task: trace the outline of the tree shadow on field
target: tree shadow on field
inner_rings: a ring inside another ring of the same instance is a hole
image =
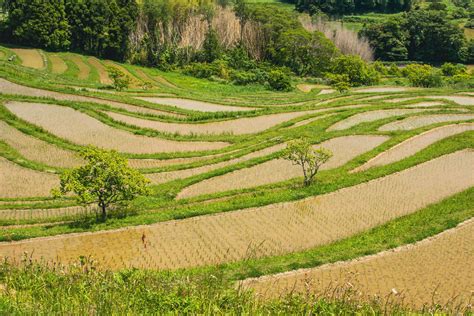
[[[105,219],[102,217],[99,211],[87,214],[84,214],[78,217],[74,220],[60,225],[72,229],[76,229],[85,230],[90,229],[96,225],[105,224],[109,221],[124,219],[124,218],[136,215],[139,213],[135,210],[132,210],[128,205],[124,205],[120,206],[118,205],[107,212],[107,218]]]

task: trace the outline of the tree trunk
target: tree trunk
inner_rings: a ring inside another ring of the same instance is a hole
[[[100,206],[102,211],[101,214],[101,218],[104,222],[106,220],[107,216],[106,210],[106,206],[105,204],[101,204]]]

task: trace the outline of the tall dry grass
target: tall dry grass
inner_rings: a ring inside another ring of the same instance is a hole
[[[316,20],[311,19],[310,15],[301,15],[299,19],[305,29],[311,32],[317,31],[321,32],[334,43],[337,48],[344,54],[357,55],[366,61],[374,61],[374,53],[367,39],[359,36],[356,32],[345,28],[340,24],[332,24],[320,18]]]

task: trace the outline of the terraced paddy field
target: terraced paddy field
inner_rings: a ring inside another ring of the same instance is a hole
[[[327,265],[314,269],[299,270],[278,275],[246,280],[243,285],[253,288],[259,295],[269,297],[279,297],[291,292],[298,292],[306,294],[325,291],[339,287],[351,287],[369,299],[379,296],[385,297],[389,296],[394,300],[407,302],[419,308],[434,302],[443,305],[469,301],[472,296],[472,289],[474,285],[474,273],[473,269],[465,270],[466,265],[471,267],[474,259],[474,244],[471,239],[474,234],[474,220],[469,220],[454,228],[412,245],[398,248],[385,252],[351,261]]]
[[[301,82],[290,92],[272,92],[260,86],[246,87],[222,84],[157,70],[68,53],[47,53],[37,50],[4,48],[0,52],[18,54],[17,62],[0,61],[0,257],[20,266],[26,253],[31,260],[51,264],[76,264],[80,257],[93,259],[98,270],[120,271],[130,268],[166,271],[195,275],[220,275],[232,286],[241,282],[263,300],[290,294],[318,295],[332,287],[356,291],[361,300],[390,296],[418,310],[425,304],[455,302],[463,311],[471,309],[473,285],[474,149],[474,96],[467,90],[426,89],[403,86],[363,87],[341,94],[327,87]],[[50,191],[59,186],[60,173],[85,163],[77,154],[89,145],[115,150],[150,181],[150,195],[139,197],[126,205],[114,205],[105,221],[99,219],[97,205],[82,205],[71,195],[59,198]],[[328,148],[334,154],[322,167],[311,186],[303,186],[301,168],[282,157],[288,141],[305,138],[313,148]],[[113,91],[106,69],[109,64],[126,72],[136,83],[123,91]]]

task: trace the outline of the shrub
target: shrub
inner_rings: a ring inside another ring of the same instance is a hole
[[[217,60],[211,63],[195,63],[185,66],[183,70],[184,73],[198,78],[210,79],[212,77],[217,77],[228,80],[229,76],[229,70],[226,61],[221,60]]]
[[[378,61],[377,61],[373,63],[372,66],[379,74],[384,75],[388,75],[388,70],[382,62]]]
[[[474,88],[474,78],[473,76],[466,73],[461,73],[463,74],[457,74],[447,79],[447,83],[454,88],[462,89],[467,88],[471,89]]]
[[[238,85],[245,85],[255,83],[258,81],[255,73],[248,71],[233,71],[231,74],[231,78],[233,82],[234,83]]]
[[[281,91],[288,91],[292,89],[290,76],[281,70],[274,70],[269,73],[268,79],[268,83],[270,87],[272,90]]]
[[[378,83],[380,79],[380,75],[374,68],[369,66],[358,56],[353,56],[349,55],[347,56],[341,56],[334,60],[332,69],[332,73],[338,75],[347,75],[348,81],[351,86],[372,85]]]
[[[345,74],[339,75],[341,74],[327,74],[328,78],[332,87],[338,91],[338,92],[343,93],[347,92],[350,88],[349,77]]]
[[[466,73],[467,69],[465,65],[460,64],[444,63],[441,67],[441,68],[443,75],[448,76],[454,76],[460,74]]]
[[[109,76],[112,80],[112,84],[115,90],[120,91],[121,91],[128,88],[130,84],[130,79],[127,75],[117,68],[113,67],[107,67],[107,71]]]
[[[401,76],[402,73],[398,66],[394,63],[391,63],[389,67],[388,66],[388,71],[387,71],[389,75],[397,77]]]
[[[411,85],[417,87],[438,87],[442,85],[442,80],[441,73],[432,67],[428,65],[410,64],[403,69],[403,73],[405,77],[407,77]]]

